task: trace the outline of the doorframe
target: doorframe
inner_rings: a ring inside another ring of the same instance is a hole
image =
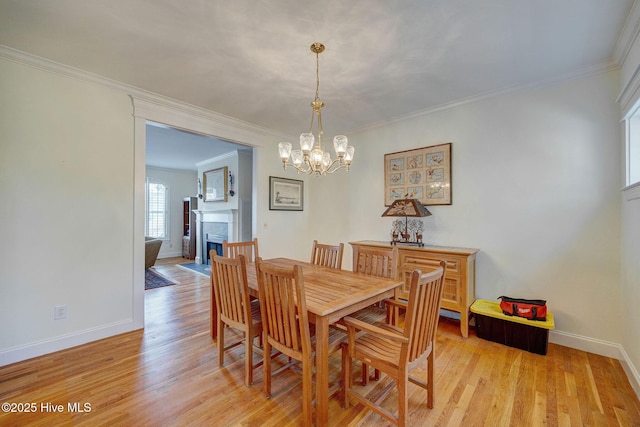
[[[137,95],[129,95],[133,105],[134,127],[134,168],[133,269],[133,329],[144,328],[144,230],[146,163],[146,131],[147,121],[158,122],[179,129],[206,135],[247,146],[253,147],[253,188],[255,189],[259,168],[259,149],[265,147],[265,141],[277,141],[282,135],[269,129],[264,128],[206,110],[171,100]],[[253,235],[257,230],[257,198],[255,190],[252,194],[253,205],[252,220]]]

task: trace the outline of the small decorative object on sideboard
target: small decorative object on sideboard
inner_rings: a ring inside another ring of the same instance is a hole
[[[391,245],[399,244],[415,244],[421,247],[424,246],[423,239],[424,224],[422,220],[416,219],[407,220],[409,216],[414,217],[423,217],[431,215],[430,211],[416,199],[399,199],[394,201],[391,205],[382,215],[383,217],[387,216],[398,217],[405,217],[405,220],[398,219],[393,222],[391,234],[392,238]]]

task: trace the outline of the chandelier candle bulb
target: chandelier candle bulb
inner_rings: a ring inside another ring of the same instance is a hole
[[[351,162],[353,158],[355,149],[353,146],[348,146],[350,147],[347,147],[345,155],[345,162],[347,166],[347,170],[348,168],[348,166]]]
[[[313,147],[315,138],[313,134],[311,133],[304,133],[300,135],[300,146],[302,151],[307,153],[311,151]]]
[[[289,157],[291,153],[292,148],[292,144],[285,142],[281,142],[278,144],[279,152],[280,156],[282,160],[286,162],[286,161]]]
[[[355,148],[348,145],[348,140],[346,136],[340,135],[334,137],[334,148],[337,159],[332,159],[330,153],[324,150],[323,143],[323,134],[321,109],[325,106],[318,96],[319,86],[319,54],[325,50],[323,43],[316,42],[311,45],[310,50],[316,54],[316,90],[315,99],[311,102],[312,114],[309,132],[300,134],[300,150],[292,150],[292,144],[282,141],[278,145],[279,154],[285,170],[289,164],[289,159],[298,173],[322,175],[330,174],[343,168],[348,171],[354,155]],[[317,140],[313,132],[314,119],[317,115]]]
[[[348,143],[348,140],[346,136],[342,135],[337,135],[339,136],[334,137],[334,149],[338,157],[341,158],[343,157],[346,151]]]
[[[291,154],[291,158],[294,165],[295,166],[299,166],[302,164],[303,158],[303,152],[300,150],[293,150]],[[285,167],[286,169],[286,164]]]
[[[331,163],[331,158],[329,153],[327,152],[326,151],[323,155],[322,163],[325,168],[329,166]]]

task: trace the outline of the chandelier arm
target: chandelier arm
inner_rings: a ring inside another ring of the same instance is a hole
[[[340,161],[340,159],[334,159],[326,168],[324,167],[313,168],[308,162],[303,163],[304,167],[293,164],[288,164],[284,165],[284,168],[291,166],[295,168],[297,172],[309,175],[315,172],[317,176],[318,175],[324,175],[331,174],[339,170],[344,169],[347,171],[349,170],[349,165],[345,163]]]
[[[294,164],[295,169],[299,172],[297,173],[303,173],[308,175],[312,173],[313,171],[313,169],[311,168],[302,168],[299,166],[295,166]]]
[[[346,164],[342,162],[340,162],[340,159],[335,159],[333,160],[332,160],[331,164],[326,167],[325,172],[330,174],[341,169],[346,167]],[[332,170],[331,169],[336,163],[339,165]]]

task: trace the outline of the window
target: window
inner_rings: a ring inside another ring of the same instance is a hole
[[[627,121],[627,140],[625,157],[626,159],[626,185],[629,186],[640,182],[640,110],[636,110],[633,114]]]
[[[169,239],[169,234],[168,229],[169,219],[168,202],[169,198],[168,190],[168,186],[161,182],[152,178],[147,177],[145,194],[146,204],[145,233],[146,236],[164,239]]]

